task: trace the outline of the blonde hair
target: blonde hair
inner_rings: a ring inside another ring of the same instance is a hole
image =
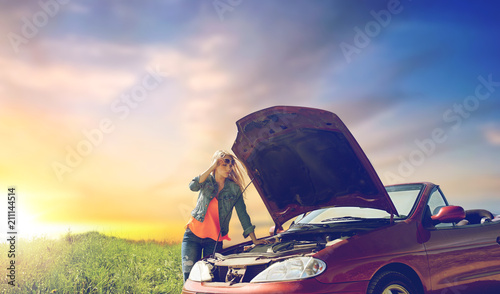
[[[246,168],[244,166],[235,155],[234,156],[231,152],[224,150],[217,150],[212,157],[212,162],[219,159],[224,157],[227,156],[231,157],[235,162],[235,163],[232,168],[228,178],[235,182],[240,188],[242,192],[243,191],[245,185],[242,170],[246,172]],[[212,171],[213,175],[215,176],[215,171]]]

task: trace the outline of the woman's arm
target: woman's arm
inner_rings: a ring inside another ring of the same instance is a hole
[[[257,240],[257,238],[254,232],[255,226],[253,225],[252,224],[249,216],[246,209],[246,206],[242,197],[240,197],[236,203],[235,206],[237,214],[239,218],[241,224],[244,230],[243,236],[246,238],[249,235],[252,241],[255,245],[264,244],[268,244],[269,242],[265,240]]]
[[[217,166],[217,160],[215,160],[210,167],[201,174],[200,173],[199,179],[199,183],[202,183],[207,179],[211,172],[215,170]]]
[[[251,232],[249,235],[252,240],[252,242],[256,245],[263,244],[267,244],[269,243],[265,240],[261,239],[262,240],[257,240],[257,239],[254,232]]]
[[[195,192],[200,190],[202,186],[201,184],[204,183],[212,171],[214,171],[217,166],[217,161],[214,161],[210,167],[201,174],[193,179],[190,183],[189,186],[190,190],[195,191]]]

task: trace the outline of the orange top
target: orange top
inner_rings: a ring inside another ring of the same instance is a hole
[[[187,225],[194,234],[200,238],[210,238],[216,241],[219,239],[219,241],[226,240],[230,241],[231,240],[228,235],[222,236],[218,238],[220,231],[220,227],[218,207],[218,201],[215,196],[210,202],[203,222],[196,220],[192,215]]]

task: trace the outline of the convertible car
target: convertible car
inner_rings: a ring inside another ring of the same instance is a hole
[[[408,293],[473,294],[500,293],[500,218],[485,209],[465,210],[461,207],[450,205],[439,186],[430,182],[408,183],[384,187],[368,159],[342,121],[332,112],[310,108],[278,106],[253,113],[237,121],[238,134],[232,149],[247,168],[248,173],[276,224],[268,239],[270,244],[254,246],[250,241],[230,247],[195,263],[182,293],[367,293],[371,294]],[[292,223],[285,231],[282,225],[293,219]]]

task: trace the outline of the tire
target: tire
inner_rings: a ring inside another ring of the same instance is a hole
[[[421,294],[417,288],[414,284],[409,278],[402,274],[398,272],[394,271],[386,271],[378,274],[372,279],[368,287],[367,294]]]

